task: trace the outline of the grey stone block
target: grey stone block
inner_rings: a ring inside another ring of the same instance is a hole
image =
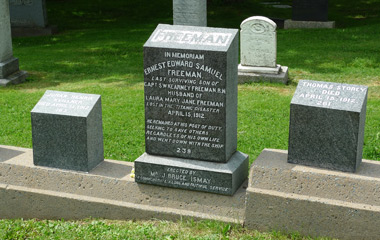
[[[264,82],[279,83],[288,84],[289,80],[288,66],[281,66],[278,74],[259,73],[255,72],[243,72],[239,71],[238,74],[238,81],[241,85],[243,83],[256,82]]]
[[[173,0],[173,24],[176,25],[202,26],[205,27],[207,26],[207,0],[188,0],[184,1],[182,0]]]
[[[145,122],[146,152],[150,154],[178,157],[190,159],[218,162],[227,162],[237,149],[237,76],[238,54],[238,30],[200,27],[161,25],[160,23],[144,46]]]
[[[284,29],[306,29],[325,28],[330,29],[335,28],[335,21],[328,21],[324,22],[318,21],[296,21],[288,19],[284,21]]]
[[[364,86],[324,82],[315,81],[301,80],[292,99],[290,109],[289,148],[288,162],[337,170],[353,172],[359,167],[362,157],[367,96],[368,87]]]
[[[18,58],[15,58],[13,57],[3,62],[0,62],[0,79],[5,78],[15,72],[19,70],[19,65]]]
[[[380,194],[378,188],[380,181],[380,162],[364,160],[359,170],[354,174],[287,163],[287,152],[283,150],[265,149],[252,164],[249,177],[249,185],[247,189],[245,227],[262,231],[298,232],[302,235],[316,237],[326,237],[342,239],[378,239],[380,219]]]
[[[32,125],[33,155],[35,165],[82,171],[89,171],[103,161],[104,157],[103,142],[101,99],[100,95],[76,93],[53,91],[48,90],[36,105],[31,112]]]
[[[327,21],[328,19],[328,0],[312,0],[314,1],[306,0],[293,0],[292,3],[292,20],[301,21]]]
[[[209,192],[227,195],[233,195],[246,179],[248,174],[248,167],[249,161],[248,156],[240,152],[236,152],[227,163],[217,163],[184,159],[150,155],[145,153],[136,160],[135,161],[136,182],[186,189]]]
[[[11,25],[15,27],[36,27],[45,28],[47,24],[46,1],[44,0],[10,0],[10,13]]]
[[[19,84],[25,81],[25,80],[28,76],[28,73],[24,71],[17,71],[12,74],[6,77],[7,78],[0,79],[0,86],[7,86],[13,84]]]

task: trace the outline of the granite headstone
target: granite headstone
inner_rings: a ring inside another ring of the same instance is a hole
[[[249,18],[248,18],[241,23],[241,31],[240,50],[241,62],[238,67],[239,71],[239,82],[258,81],[280,82],[287,83],[288,79],[288,67],[282,66],[276,63],[277,53],[277,44],[276,23],[270,19],[262,16],[254,16]]]
[[[293,0],[292,3],[292,20],[299,21],[328,21],[328,0]]]
[[[102,120],[101,99],[100,95],[55,91],[48,90],[36,105],[31,112],[33,149],[33,156],[35,165],[88,172],[104,160]]]
[[[180,25],[201,26],[207,26],[207,0],[173,0],[173,24],[176,25]]]
[[[5,86],[11,83],[15,84],[24,81],[27,75],[27,73],[23,71],[19,71],[19,64],[18,59],[13,57],[12,45],[11,30],[10,24],[9,5],[9,0],[2,0],[0,3],[0,86]]]
[[[288,152],[288,162],[293,163],[349,172],[355,172],[361,162],[362,157],[366,111],[367,94],[368,90],[367,86],[334,83],[317,81],[301,80],[298,85],[295,93],[291,102],[290,111],[289,145]]]
[[[146,183],[232,195],[247,176],[248,162],[248,156],[236,151],[237,145],[237,76],[238,54],[238,32],[234,29],[224,29],[200,27],[161,25],[160,23],[144,46],[145,120],[145,127],[146,153],[135,161],[136,181]]]
[[[47,23],[47,19],[46,6],[45,0],[10,0],[10,9],[11,25],[17,27],[38,27],[42,28],[46,27]]]

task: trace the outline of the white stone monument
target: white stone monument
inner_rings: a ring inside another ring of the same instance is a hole
[[[239,64],[239,82],[260,81],[279,82],[288,83],[288,67],[282,66],[276,63],[277,53],[277,46],[276,23],[268,18],[260,16],[254,16],[243,21],[241,25],[241,41],[240,39],[241,64]]]
[[[13,57],[12,44],[9,8],[9,0],[0,0],[0,86],[5,86],[9,84],[16,84],[21,82],[25,80],[27,73],[19,70],[19,66],[18,59]]]
[[[207,26],[207,0],[173,0],[173,24],[176,25],[202,26]]]

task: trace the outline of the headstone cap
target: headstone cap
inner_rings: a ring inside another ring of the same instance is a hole
[[[47,90],[39,101],[32,110],[31,113],[39,113],[48,114],[61,115],[81,117],[87,117],[90,113],[94,106],[101,97],[100,95],[94,94],[88,94],[72,92],[55,91],[51,90]]]
[[[227,51],[238,33],[238,29],[215,28],[207,27],[200,27],[176,25],[159,24],[154,31],[148,40],[144,45],[144,47],[155,47],[162,48],[181,49],[198,50],[221,51]]]
[[[240,25],[241,29],[245,28],[245,26],[249,23],[253,21],[262,22],[269,24],[271,27],[271,29],[269,30],[275,31],[277,27],[276,23],[270,19],[266,17],[262,16],[253,16],[244,20]]]

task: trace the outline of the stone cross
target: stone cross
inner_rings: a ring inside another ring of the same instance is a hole
[[[260,16],[255,16],[249,18],[242,22],[241,27],[241,63],[243,66],[266,67],[276,67],[277,40],[276,33],[276,23],[268,18]]]
[[[180,25],[201,26],[207,26],[207,0],[173,0],[173,24],[176,25]]]

